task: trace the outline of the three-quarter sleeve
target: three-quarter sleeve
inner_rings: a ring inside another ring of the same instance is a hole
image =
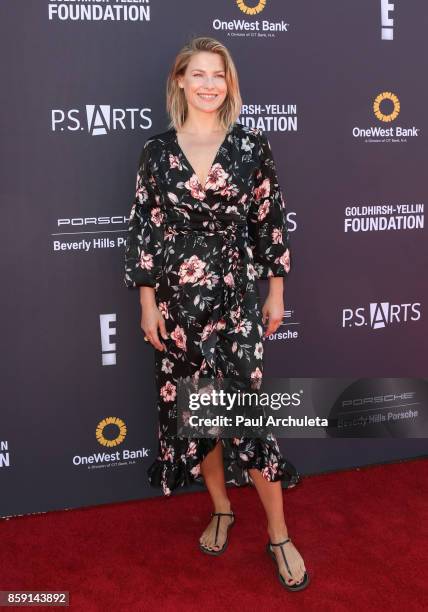
[[[164,222],[165,216],[161,204],[161,198],[155,177],[152,172],[153,154],[149,142],[146,141],[141,154],[136,180],[136,193],[131,206],[125,250],[125,271],[124,282],[127,287],[132,288],[143,286],[155,287],[162,273],[164,237]]]
[[[259,279],[264,279],[270,277],[285,277],[291,269],[291,247],[286,215],[285,203],[282,192],[278,182],[276,167],[269,141],[262,130],[257,130],[256,149],[257,164],[249,209],[248,220],[249,243],[253,253],[254,265]]]

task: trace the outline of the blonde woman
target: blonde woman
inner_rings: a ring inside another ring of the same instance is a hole
[[[177,385],[180,378],[238,377],[248,379],[251,388],[258,388],[263,373],[263,339],[277,329],[283,318],[283,279],[290,270],[290,248],[284,203],[268,138],[260,129],[249,128],[237,122],[242,104],[236,69],[229,52],[221,42],[209,37],[196,37],[183,47],[175,59],[167,81],[167,109],[171,120],[169,130],[150,137],[144,144],[137,174],[136,194],[131,208],[125,255],[125,286],[139,289],[142,310],[141,325],[146,340],[154,346],[159,420],[159,453],[147,472],[151,485],[161,487],[165,495],[193,481],[205,483],[213,503],[211,520],[199,540],[200,551],[213,555],[223,554],[228,544],[228,529],[236,522],[225,486],[229,483],[239,486],[254,484],[266,512],[269,541],[266,548],[277,566],[279,580],[289,590],[302,590],[310,581],[303,559],[289,537],[284,517],[282,486],[292,487],[301,479],[295,467],[281,455],[276,439],[272,434],[262,438],[183,438],[177,436]],[[260,311],[256,278],[269,278],[269,293]]]

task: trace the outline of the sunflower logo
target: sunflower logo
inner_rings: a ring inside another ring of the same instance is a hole
[[[375,98],[373,105],[373,109],[376,117],[381,121],[385,122],[389,122],[394,121],[397,117],[400,111],[400,104],[399,100],[397,96],[391,92],[383,92]],[[389,114],[385,114],[381,111],[380,106],[384,100],[390,100],[393,105],[393,110]]]
[[[100,444],[104,446],[111,447],[116,446],[122,443],[125,438],[127,433],[127,429],[125,423],[120,419],[116,417],[107,417],[101,421],[97,426],[96,431],[96,436],[97,440]],[[114,439],[107,438],[104,436],[104,432],[105,428],[110,425],[117,426],[118,432]]]
[[[243,0],[236,0],[237,5],[240,10],[244,13],[248,15],[254,15],[259,13],[264,10],[264,9],[266,5],[266,0],[259,0],[256,5],[257,6],[252,7],[248,6]]]

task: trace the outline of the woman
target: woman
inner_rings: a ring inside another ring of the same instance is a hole
[[[302,590],[309,582],[303,559],[289,538],[284,518],[281,482],[290,487],[296,484],[300,477],[294,466],[282,457],[276,439],[270,434],[265,438],[181,438],[176,435],[176,406],[177,384],[180,378],[244,377],[254,389],[261,380],[263,367],[263,339],[277,329],[283,317],[283,277],[290,271],[290,251],[284,204],[269,143],[263,132],[237,123],[242,103],[236,69],[228,50],[214,38],[198,37],[185,46],[177,56],[167,81],[167,108],[171,121],[169,130],[150,137],[143,147],[137,176],[136,195],[131,209],[125,255],[125,285],[130,288],[139,287],[142,310],[141,324],[146,340],[154,346],[159,420],[159,455],[147,471],[152,486],[161,486],[165,495],[193,481],[205,483],[213,502],[212,519],[199,540],[201,550],[212,555],[223,554],[228,542],[228,530],[235,522],[225,484],[254,484],[266,511],[269,537],[267,551],[276,562],[281,583],[290,590]],[[261,311],[258,304],[257,278],[269,278],[269,293]],[[268,322],[264,336],[262,324]]]

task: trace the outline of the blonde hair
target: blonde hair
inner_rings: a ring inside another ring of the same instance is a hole
[[[170,121],[168,127],[178,129],[183,125],[188,113],[188,106],[183,88],[179,87],[177,76],[184,74],[191,57],[198,52],[205,51],[216,53],[223,58],[227,88],[227,95],[218,111],[219,122],[224,129],[228,130],[238,118],[241,111],[242,101],[236,67],[228,50],[221,42],[211,37],[194,37],[186,43],[177,55],[167,78],[166,93],[166,106]]]

